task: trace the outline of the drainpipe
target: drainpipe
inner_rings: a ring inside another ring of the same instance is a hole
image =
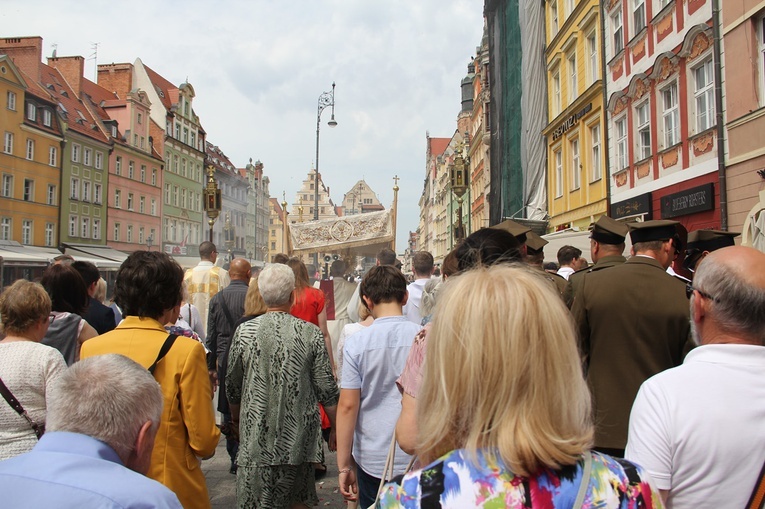
[[[726,178],[725,153],[725,132],[723,108],[722,79],[721,47],[722,43],[721,37],[720,14],[720,0],[713,0],[713,41],[714,63],[715,95],[715,99],[717,138],[718,175],[720,191],[720,202],[721,230],[728,231],[727,183]]]
[[[602,133],[601,140],[605,160],[605,164],[603,169],[606,188],[606,215],[610,217],[611,193],[610,180],[611,176],[610,167],[610,139],[608,125],[608,96],[606,82],[607,65],[605,47],[606,36],[605,25],[605,21],[606,9],[605,2],[600,2],[601,62],[602,102],[603,104],[601,114],[602,121],[601,128]]]

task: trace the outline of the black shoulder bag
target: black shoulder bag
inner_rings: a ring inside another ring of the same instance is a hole
[[[170,334],[166,339],[160,350],[158,355],[152,365],[148,367],[148,371],[153,375],[156,368],[157,364],[168,352],[177,338],[178,336],[174,334]]]
[[[4,398],[12,408],[28,422],[34,431],[37,438],[40,439],[45,430],[43,424],[42,426],[32,419],[20,403],[10,391],[0,378],[0,392]]]

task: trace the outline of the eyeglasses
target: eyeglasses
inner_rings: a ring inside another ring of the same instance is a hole
[[[719,302],[719,299],[697,288],[693,287],[691,283],[686,283],[686,295],[689,300],[694,291],[698,292],[701,296],[707,299],[715,302]]]
[[[49,324],[52,324],[56,317],[55,313],[50,313],[48,318],[49,322]]]

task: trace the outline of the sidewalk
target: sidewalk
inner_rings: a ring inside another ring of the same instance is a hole
[[[231,509],[236,507],[236,476],[229,473],[230,462],[225,445],[225,437],[221,438],[214,457],[202,462],[202,470],[206,477],[212,509]],[[318,507],[327,507],[344,509],[346,504],[338,489],[338,476],[335,453],[328,452],[325,446],[325,460],[327,467],[327,475],[322,479],[316,482],[316,488],[319,500]]]

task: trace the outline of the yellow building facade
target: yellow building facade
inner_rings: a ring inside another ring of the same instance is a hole
[[[57,247],[59,239],[59,219],[62,141],[61,130],[53,103],[45,99],[45,92],[36,90],[37,84],[27,80],[8,57],[0,55],[0,130],[3,137],[3,145],[0,154],[0,240],[16,241],[24,245],[47,247]]]
[[[547,170],[549,230],[554,231],[570,228],[585,229],[607,211],[607,196],[608,174],[606,166],[607,135],[603,115],[600,2],[593,0],[547,0],[545,6],[546,30],[546,52],[548,99],[548,123],[543,133],[547,141]]]

